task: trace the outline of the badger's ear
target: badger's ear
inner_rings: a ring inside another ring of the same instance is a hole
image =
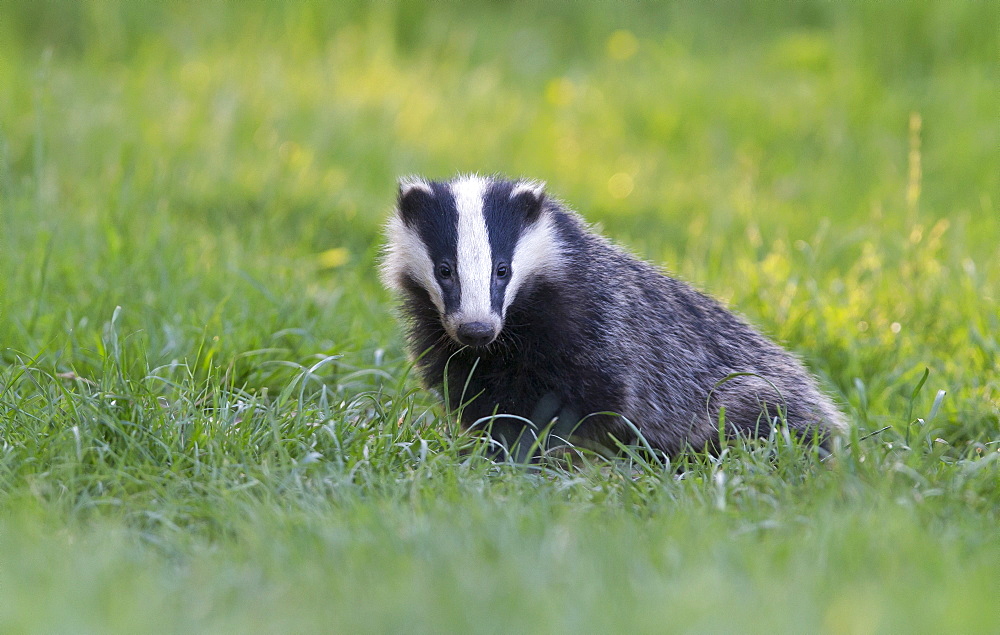
[[[511,200],[523,206],[526,220],[529,224],[535,222],[538,218],[544,206],[546,196],[544,183],[536,181],[520,181],[515,186],[511,192]]]
[[[433,199],[434,195],[433,189],[429,183],[418,177],[402,177],[398,182],[397,211],[403,221],[409,224],[428,206]]]

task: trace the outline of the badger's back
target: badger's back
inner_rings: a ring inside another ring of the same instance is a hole
[[[720,407],[731,429],[752,435],[767,434],[779,415],[792,429],[826,435],[845,426],[840,414],[799,362],[715,301],[624,252],[588,229],[577,215],[545,196],[540,184],[466,177],[443,183],[408,180],[401,185],[399,204],[389,227],[389,243],[382,273],[387,284],[401,293],[410,349],[426,383],[446,391],[450,408],[462,410],[462,422],[467,426],[495,415],[516,415],[492,419],[493,432],[508,442],[517,437],[527,418],[540,428],[555,420],[555,433],[631,440],[635,433],[620,417],[592,414],[613,411],[634,424],[653,447],[671,453],[687,445],[702,446],[716,436]]]

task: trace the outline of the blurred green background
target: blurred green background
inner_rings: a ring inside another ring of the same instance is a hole
[[[321,348],[347,354],[385,348],[398,360],[400,346],[388,299],[374,281],[380,226],[393,201],[395,178],[412,172],[436,178],[471,171],[535,177],[615,239],[722,298],[806,355],[846,394],[857,376],[882,391],[901,374],[928,366],[949,377],[994,371],[999,185],[996,3],[585,4],[473,3],[467,6],[382,3],[188,4],[42,2],[6,5],[0,27],[0,181],[4,191],[0,338],[10,349],[54,359],[62,371],[86,361],[62,356],[68,341],[97,336],[117,305],[154,366],[186,357],[193,348],[223,363],[245,351],[274,345],[274,334],[294,327],[322,341]],[[970,344],[990,342],[986,356]]]
[[[995,2],[180,3],[0,2],[0,627],[16,630],[131,630],[162,618],[161,629],[416,628],[569,630],[610,627],[743,630],[750,623],[785,630],[993,629],[999,624],[990,587],[998,564],[1000,359],[1000,6]],[[688,465],[687,480],[604,468],[531,476],[470,461],[434,397],[408,378],[393,301],[376,280],[380,232],[402,174],[447,178],[461,171],[533,177],[617,241],[729,303],[805,359],[863,435],[837,468],[768,469],[771,459],[748,450],[735,460]],[[778,619],[773,598],[802,594]],[[498,612],[490,593],[521,611]]]

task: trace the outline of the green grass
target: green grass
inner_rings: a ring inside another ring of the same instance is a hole
[[[1000,96],[996,89],[996,3],[594,4],[511,5],[170,5],[28,2],[0,4],[0,629],[5,632],[585,631],[995,632],[1000,626],[995,587],[1000,563]],[[616,240],[721,298],[804,358],[855,424],[852,435],[828,462],[779,435],[760,445],[733,444],[718,457],[681,456],[665,471],[637,457],[546,465],[534,471],[491,462],[410,375],[390,298],[376,280],[380,230],[402,173],[446,177],[462,170],[537,177]]]

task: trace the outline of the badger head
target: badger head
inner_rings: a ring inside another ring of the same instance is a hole
[[[424,290],[439,315],[441,324],[450,338],[461,345],[480,347],[489,345],[503,332],[507,310],[527,281],[558,260],[558,246],[542,183],[527,181],[509,181],[473,176],[463,176],[447,182],[435,182],[410,177],[400,181],[397,206],[387,225],[387,245],[382,265],[382,278],[387,287],[403,293],[416,287]]]

